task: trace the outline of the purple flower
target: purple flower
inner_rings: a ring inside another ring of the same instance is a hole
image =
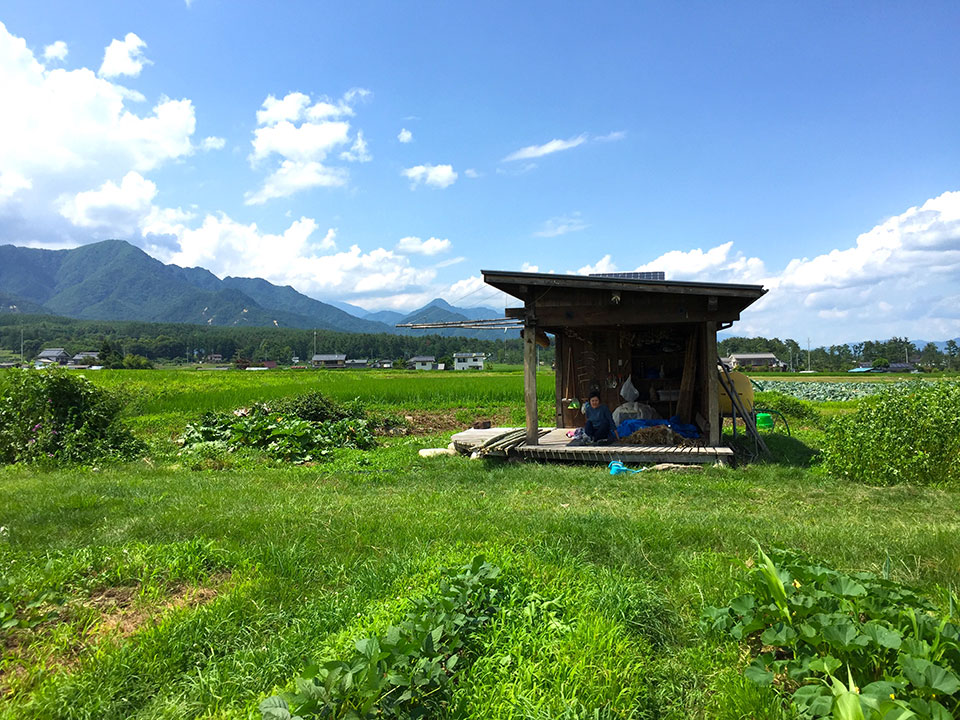
[[[42,425],[42,423],[37,423],[32,429],[35,433]]]

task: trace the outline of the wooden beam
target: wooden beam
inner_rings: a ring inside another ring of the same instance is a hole
[[[717,374],[717,359],[716,322],[707,322],[705,326],[704,361],[707,371],[706,378],[707,382],[705,390],[707,397],[709,428],[708,442],[710,446],[719,446],[721,422],[719,408],[719,400],[718,396],[719,386]]]
[[[696,362],[698,333],[699,327],[695,326],[688,334],[685,350],[684,362],[676,414],[681,418],[684,423],[691,423],[693,414],[693,394],[697,370]]]
[[[641,310],[612,307],[608,308],[584,309],[572,307],[568,309],[552,308],[545,308],[537,314],[537,324],[544,330],[561,327],[597,327],[614,326],[655,325],[679,323],[734,320],[739,319],[739,314],[732,318],[729,312],[710,312],[704,309],[684,309],[676,307],[665,309],[647,309]]]
[[[537,355],[536,346],[536,327],[533,321],[533,301],[527,301],[527,320],[524,330],[524,394],[526,425],[526,442],[529,446],[538,444],[538,428],[536,376],[537,371],[536,360]]]
[[[562,398],[564,397],[563,380],[566,370],[563,359],[564,344],[562,334],[558,334],[555,338],[555,409],[556,427],[560,428],[564,427],[563,410]]]

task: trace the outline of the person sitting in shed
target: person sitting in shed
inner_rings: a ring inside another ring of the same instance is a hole
[[[613,420],[612,414],[608,406],[601,403],[599,392],[595,390],[590,393],[589,403],[583,406],[586,422],[584,428],[584,434],[593,442],[608,442],[617,438],[616,425]]]

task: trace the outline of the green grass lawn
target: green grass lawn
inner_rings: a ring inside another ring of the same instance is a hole
[[[398,621],[414,598],[431,595],[445,567],[459,566],[480,552],[504,570],[505,608],[534,596],[556,601],[556,622],[505,610],[481,633],[446,713],[456,718],[727,718],[788,716],[774,696],[742,679],[747,656],[735,642],[703,633],[697,622],[703,605],[725,603],[743,588],[743,561],[760,545],[800,550],[843,570],[879,570],[890,556],[893,578],[918,586],[942,606],[946,589],[960,577],[960,491],[912,487],[872,488],[834,480],[810,464],[819,431],[810,428],[771,440],[777,461],[741,467],[611,476],[604,468],[418,457],[418,448],[445,445],[450,435],[384,437],[376,451],[338,451],[330,462],[303,467],[248,459],[225,471],[186,470],[164,438],[201,409],[224,408],[318,387],[343,400],[359,396],[395,409],[416,403],[436,409],[519,401],[522,379],[508,373],[462,377],[450,375],[298,373],[205,375],[119,372],[90,377],[140,398],[131,411],[156,430],[149,461],[52,471],[15,467],[0,468],[0,573],[31,597],[50,588],[64,597],[56,617],[6,636],[0,668],[0,718],[259,718],[256,704],[266,696],[288,688],[306,663],[342,655],[353,643]],[[545,376],[540,391],[550,397],[553,387]]]

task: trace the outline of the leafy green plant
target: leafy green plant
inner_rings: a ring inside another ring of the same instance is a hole
[[[62,601],[59,595],[51,590],[32,592],[18,586],[9,578],[0,574],[0,636],[16,629],[31,629],[44,622],[55,618],[58,613],[56,606],[60,605]],[[49,572],[49,565],[44,572]]]
[[[802,717],[879,718],[952,718],[960,708],[960,627],[952,620],[953,602],[948,617],[939,616],[935,606],[909,588],[882,577],[866,572],[848,574],[817,564],[789,552],[777,553],[777,564],[758,547],[758,561],[750,576],[752,591],[738,597],[722,608],[707,607],[703,614],[705,626],[749,645],[756,655],[744,674],[757,685],[775,685],[780,691],[791,695],[793,707]],[[837,678],[838,672],[846,676],[846,684]]]
[[[188,424],[179,440],[185,449],[180,456],[206,455],[223,457],[223,453],[245,448],[260,450],[277,459],[295,462],[305,462],[321,459],[336,448],[372,449],[376,444],[372,429],[359,404],[338,405],[315,392],[294,399],[269,405],[261,403],[229,413],[205,413],[197,423]]]
[[[56,368],[43,370],[9,370],[0,375],[0,463],[35,462],[60,464],[106,458],[129,459],[140,453],[144,447],[120,422],[122,403],[119,396],[99,388],[80,375]]]
[[[821,414],[810,401],[801,399],[776,391],[758,391],[754,398],[756,406],[777,411],[794,419],[817,426],[822,420]]]
[[[458,574],[441,582],[438,597],[414,601],[403,622],[388,629],[383,635],[365,638],[355,642],[355,652],[348,659],[333,659],[309,667],[296,682],[296,692],[268,698],[258,705],[264,720],[290,720],[294,718],[402,718],[435,717],[450,700],[456,671],[462,666],[471,635],[489,622],[496,610],[494,603],[498,591],[494,584],[500,570],[478,556]]]
[[[938,382],[915,382],[888,389],[869,402],[862,403],[854,415],[835,420],[828,426],[822,453],[825,467],[834,474],[856,481],[879,485],[960,483],[960,383]]]

